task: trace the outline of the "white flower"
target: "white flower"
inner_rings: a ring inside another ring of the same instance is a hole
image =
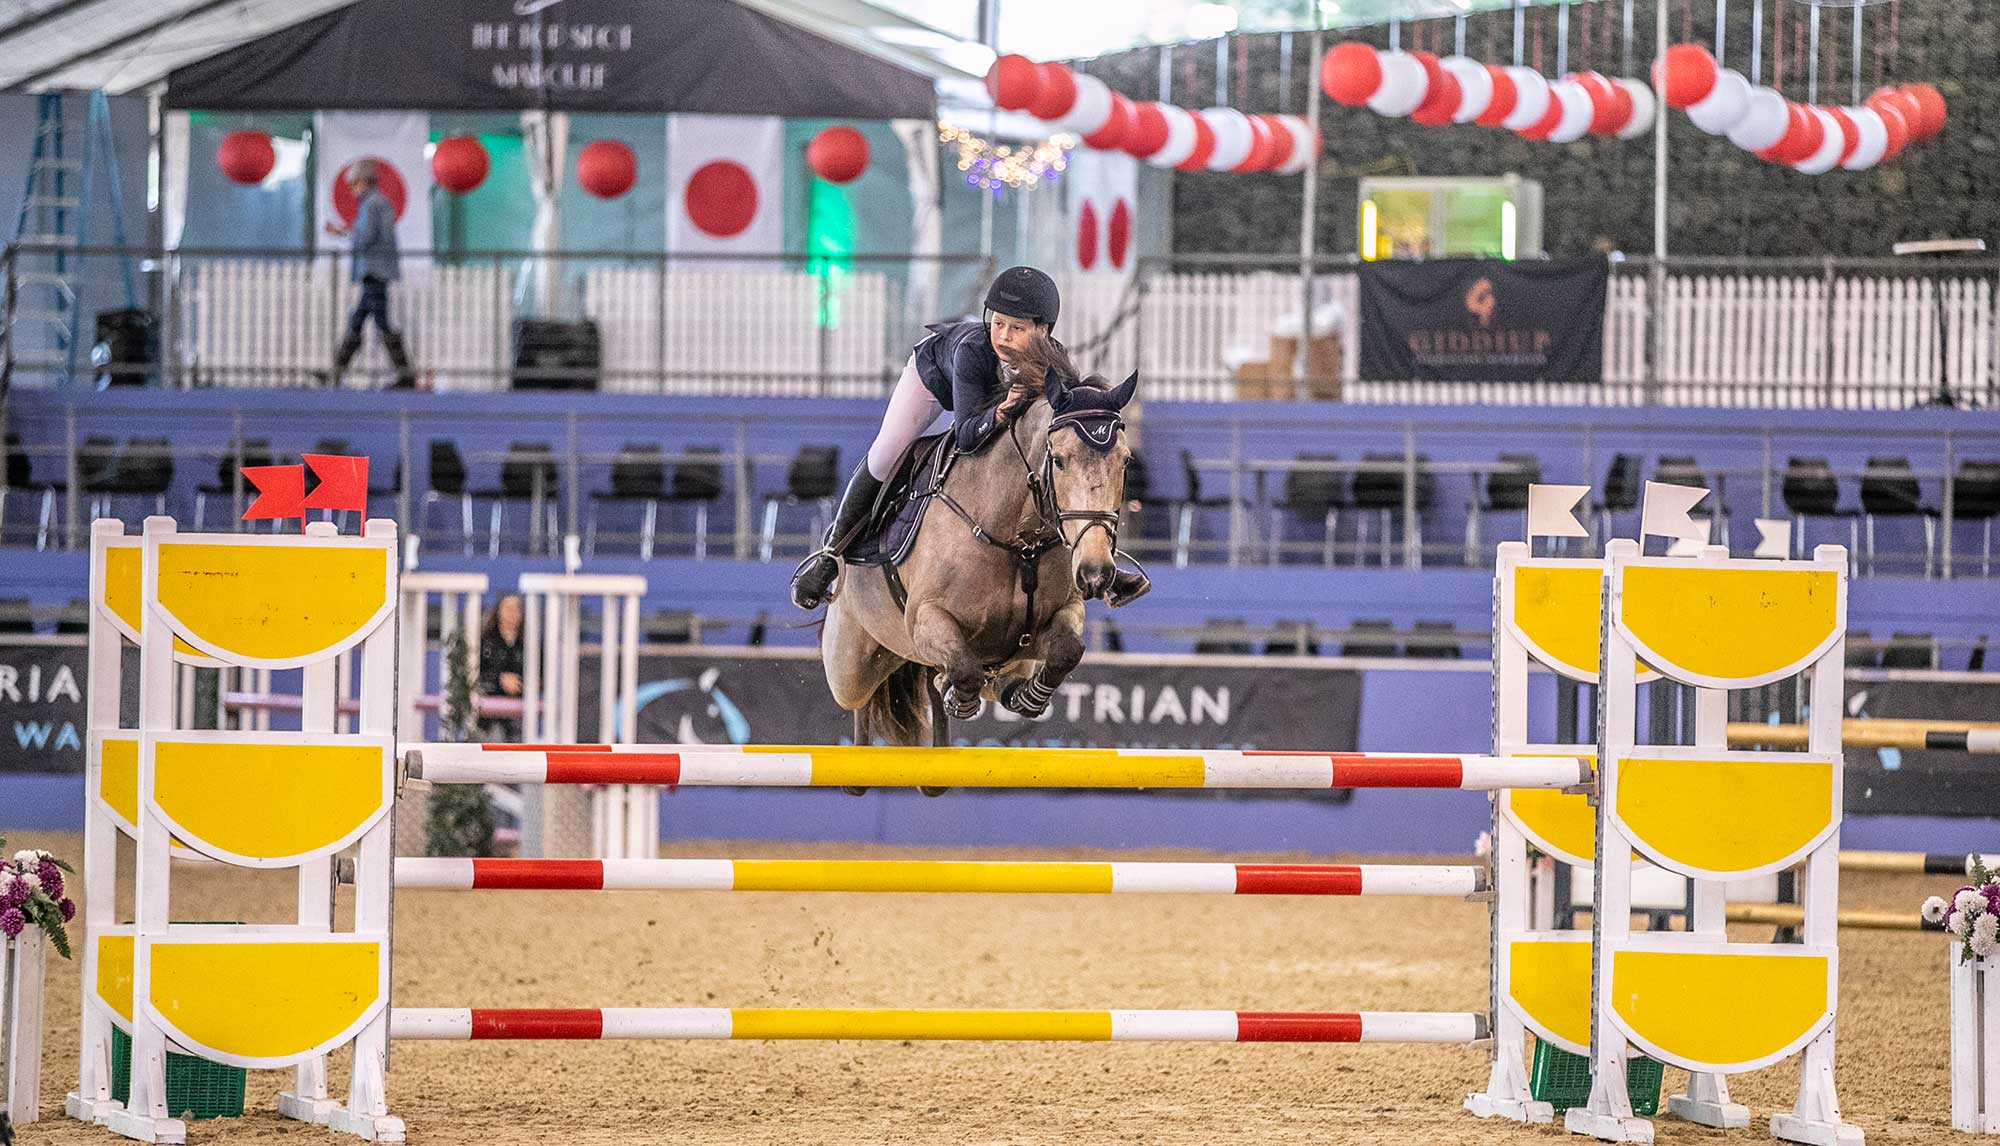
[[[13,862],[25,868],[31,868],[38,865],[40,857],[34,849],[25,849],[16,853],[13,858]]]
[[[1925,900],[1921,908],[1921,915],[1924,921],[1934,924],[1942,924],[1949,909],[1943,899],[1934,895]]]
[[[1985,958],[1994,954],[2000,950],[2000,941],[1991,936],[1975,935],[1970,941],[1970,949],[1975,957]]]
[[[1966,937],[1968,932],[1968,915],[1960,910],[1950,913],[1945,923],[1945,928],[1948,933],[1962,939]]]
[[[31,872],[19,874],[18,878],[31,894],[42,889],[42,882],[38,874]]]
[[[1481,831],[1475,842],[1475,855],[1481,857],[1489,856],[1492,851],[1492,840],[1491,833],[1487,831]]]
[[[1957,893],[1953,901],[1953,910],[1961,913],[1970,911],[1975,912],[1983,910],[1985,906],[1985,899],[1978,891],[1968,888]]]
[[[1983,937],[1989,940],[2000,941],[2000,918],[1989,912],[1980,916],[1972,923],[1971,936],[1975,942]]]
[[[37,850],[35,854],[38,860],[48,860],[53,858],[53,853],[46,850]]]

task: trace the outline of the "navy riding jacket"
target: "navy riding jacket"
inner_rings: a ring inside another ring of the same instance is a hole
[[[958,450],[974,452],[988,441],[997,427],[995,412],[1009,390],[1000,373],[1000,359],[991,344],[987,323],[969,318],[960,322],[929,324],[930,335],[916,346],[914,356],[919,378],[944,410],[954,413],[953,435]]]

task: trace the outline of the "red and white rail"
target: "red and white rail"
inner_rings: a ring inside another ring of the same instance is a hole
[[[1271,789],[1390,788],[1489,790],[1508,788],[1565,789],[1589,781],[1589,762],[1577,757],[1501,757],[1479,755],[1268,752],[1222,750],[1168,750],[929,747],[811,746],[418,744],[403,746],[411,776],[438,783],[621,784],[778,787],[1134,788],[1238,788]]]
[[[1469,1043],[1487,1036],[1486,1017],[1475,1013],[1376,1012],[1255,1012],[1187,1010],[1110,1010],[1106,1011],[656,1008],[547,1009],[394,1008],[391,1019],[391,1038],[406,1040],[798,1039],[809,1040],[1129,1041]]]
[[[1486,870],[1475,866],[1291,864],[1242,864],[1211,862],[852,861],[691,859],[605,860],[436,858],[406,857],[395,860],[395,886],[400,889],[511,890],[673,890],[1045,894],[1127,894],[1170,893],[1321,896],[1397,895],[1464,896],[1486,888]]]

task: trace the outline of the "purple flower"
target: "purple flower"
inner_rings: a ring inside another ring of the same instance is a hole
[[[2000,883],[1993,883],[1985,885],[1981,890],[1987,903],[1988,911],[2000,916]]]
[[[38,872],[43,891],[53,898],[61,897],[64,885],[62,871],[51,861],[44,860],[39,866]]]
[[[12,878],[0,882],[0,908],[12,908],[25,901],[30,894],[24,882],[18,878]]]
[[[17,937],[24,931],[27,923],[26,917],[19,908],[10,906],[4,910],[0,910],[0,935],[10,939]]]
[[[67,923],[74,919],[77,909],[75,902],[65,897],[59,903],[58,908],[63,922]]]

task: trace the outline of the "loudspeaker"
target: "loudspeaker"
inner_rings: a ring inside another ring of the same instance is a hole
[[[514,344],[513,389],[595,390],[599,387],[600,345],[598,328],[593,321],[565,322],[535,319],[517,319],[513,327]]]
[[[96,384],[99,389],[115,386],[146,386],[159,361],[159,348],[156,319],[150,311],[143,309],[122,309],[97,313],[95,320],[95,337],[91,352],[91,362],[97,371]]]

